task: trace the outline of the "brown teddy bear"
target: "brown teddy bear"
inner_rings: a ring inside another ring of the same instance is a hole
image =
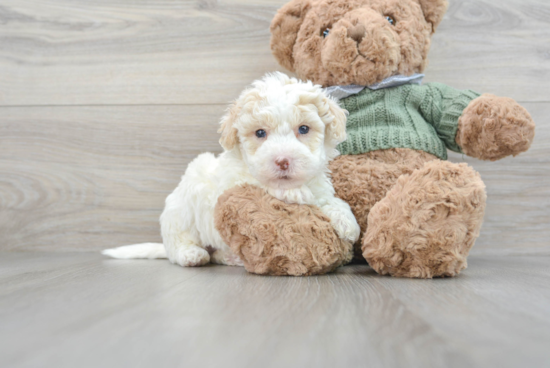
[[[349,112],[346,141],[339,146],[341,154],[330,165],[335,189],[338,196],[349,203],[364,235],[356,245],[356,250],[378,273],[404,277],[429,278],[456,275],[467,266],[466,258],[480,232],[486,201],[485,187],[478,173],[465,164],[456,164],[446,161],[448,149],[480,159],[493,161],[526,151],[532,143],[535,126],[528,112],[512,99],[477,93],[469,90],[461,91],[436,83],[421,85],[422,72],[426,67],[431,38],[447,9],[447,0],[292,0],[278,11],[271,25],[271,48],[279,63],[302,78],[324,86]],[[275,260],[267,256],[270,247],[280,247],[281,238],[259,244],[228,236],[224,239],[243,260],[248,270],[271,269],[267,273],[278,274]],[[236,188],[220,199],[217,210],[227,219],[247,202],[268,201],[263,197],[246,192],[247,188]],[[238,216],[238,225],[227,221],[217,223],[220,233],[227,234],[253,229],[260,213],[252,211]],[[314,242],[306,242],[301,249],[293,248],[285,261],[285,271],[293,261],[303,267],[303,254],[316,254]],[[326,244],[322,234],[318,235],[319,244]],[[335,265],[345,257],[335,257]],[[241,206],[234,206],[238,196]]]

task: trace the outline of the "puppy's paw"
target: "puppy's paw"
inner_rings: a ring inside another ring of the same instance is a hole
[[[202,266],[210,262],[210,256],[208,252],[204,249],[196,246],[190,246],[177,249],[176,251],[168,255],[169,260],[173,263],[177,264],[184,267],[195,267]]]
[[[339,237],[344,240],[354,243],[359,239],[360,233],[360,228],[355,218],[351,212],[341,208],[330,206],[324,206],[323,209],[323,213],[329,217],[331,221],[331,224]]]
[[[339,237],[352,243],[354,243],[359,239],[360,233],[360,228],[354,217],[353,219],[341,219],[334,221],[330,221]]]
[[[211,256],[211,262],[217,264],[221,264],[231,266],[238,266],[243,267],[244,265],[241,259],[234,253],[230,251],[216,250]]]

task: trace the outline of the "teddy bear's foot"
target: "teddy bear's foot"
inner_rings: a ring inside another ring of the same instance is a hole
[[[400,277],[423,278],[454,276],[467,266],[466,258],[479,233],[483,218],[486,200],[485,187],[478,173],[465,164],[456,164],[445,161],[433,160],[409,175],[402,176],[384,198],[371,209],[368,220],[369,226],[363,240],[363,254],[370,265],[379,273]]]
[[[434,155],[425,152],[404,148],[379,150],[357,155],[345,155],[339,156],[329,163],[332,174],[332,180],[337,196],[349,204],[356,219],[361,229],[361,234],[365,233],[368,226],[368,215],[372,207],[385,197],[386,193],[394,186],[400,176],[411,173],[416,169],[422,168],[425,163],[437,159]],[[362,253],[362,244],[361,239],[354,244],[355,262],[365,262]]]
[[[220,196],[215,211],[215,226],[224,241],[243,262],[246,270],[252,273],[268,275],[283,275],[302,276],[327,273],[350,261],[352,257],[352,244],[339,238],[330,223],[330,219],[322,213],[320,209],[314,206],[293,204],[287,204],[273,197],[260,188],[250,185],[229,189]]]

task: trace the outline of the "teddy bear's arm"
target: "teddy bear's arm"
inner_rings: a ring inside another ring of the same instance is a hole
[[[420,87],[423,97],[420,107],[420,112],[428,122],[434,126],[440,139],[444,142],[448,149],[480,159],[494,161],[510,155],[514,156],[527,150],[533,141],[535,124],[527,111],[515,101],[509,98],[499,97],[488,94],[481,95],[471,90],[458,90],[439,83],[431,83]]]
[[[534,138],[535,124],[527,110],[512,99],[488,94],[484,94],[474,100],[467,106],[459,120],[458,129],[455,140],[465,154],[480,159],[494,161],[511,155],[515,156],[526,151],[530,146]]]
[[[470,103],[480,95],[474,91],[468,90],[458,90],[440,83],[430,83],[422,86],[415,86],[416,90],[422,97],[422,101],[420,105],[420,112],[426,121],[434,127],[438,136],[444,143],[447,148],[456,152],[462,153],[462,149],[455,139],[458,128],[458,122],[463,112]]]

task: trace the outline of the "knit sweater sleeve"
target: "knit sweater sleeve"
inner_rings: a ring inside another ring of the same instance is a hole
[[[418,88],[423,88],[424,96],[420,108],[420,112],[429,124],[433,125],[439,137],[444,143],[447,148],[453,151],[461,153],[461,149],[455,141],[456,134],[458,129],[458,121],[463,112],[472,100],[473,100],[481,95],[471,90],[458,90],[440,83],[429,83]]]

